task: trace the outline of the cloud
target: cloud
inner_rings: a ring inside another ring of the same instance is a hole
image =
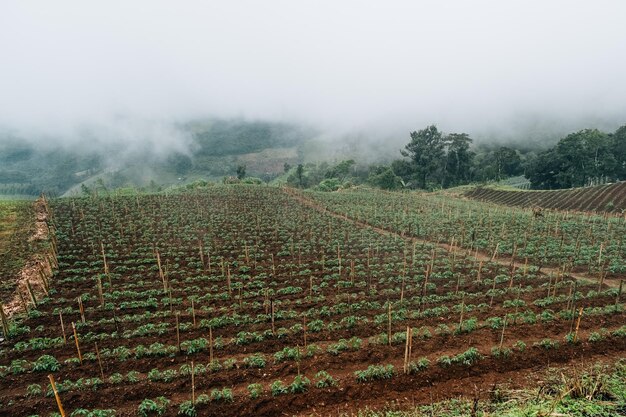
[[[103,140],[126,133],[126,140],[162,144],[185,142],[163,126],[174,126],[176,122],[205,116],[240,117],[304,123],[335,131],[409,131],[435,122],[448,131],[482,132],[505,127],[521,116],[546,117],[573,126],[580,120],[600,120],[609,124],[624,123],[626,112],[626,55],[622,52],[626,41],[626,3],[619,1],[417,1],[247,1],[219,2],[125,1],[90,2],[74,1],[14,1],[5,2],[0,18],[0,125],[26,135],[83,139],[86,126],[104,129]]]

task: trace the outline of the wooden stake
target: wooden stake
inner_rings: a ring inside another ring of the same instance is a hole
[[[497,243],[492,256],[491,261],[493,262],[496,258],[498,254],[499,244],[499,242]]]
[[[273,300],[269,303],[271,303],[270,307],[271,311],[271,326],[272,334],[275,335],[275,309],[274,302]]]
[[[304,347],[305,351],[307,347],[307,324],[306,317],[307,316],[303,315],[303,335]]]
[[[232,296],[231,279],[230,264],[229,262],[227,265],[227,283],[229,296],[233,297]]]
[[[213,349],[213,339],[212,326],[209,326],[209,349],[210,363],[212,364],[214,360]]]
[[[159,275],[162,281],[164,292],[168,291],[167,290],[167,286],[164,273],[162,267],[161,261],[160,254],[157,250],[156,252],[157,262],[159,273]]]
[[[9,338],[9,326],[7,317],[5,313],[3,304],[0,301],[0,318],[2,323],[2,327],[4,338],[8,340]]]
[[[95,348],[98,361],[101,374],[101,378],[104,382],[104,376],[103,367],[102,363],[101,358],[98,347],[97,342],[95,342]]]
[[[176,329],[177,343],[177,347],[179,353],[181,350],[180,336],[179,323],[179,317],[180,313],[178,311],[175,316]]]
[[[464,307],[465,309],[464,298],[465,294],[463,294],[462,297],[461,309],[460,314],[459,328],[459,332],[462,332],[462,327],[464,315]]]
[[[82,365],[82,356],[79,345],[79,341],[76,329],[75,324],[76,323],[72,322],[72,326],[75,342],[76,347],[80,364]]]
[[[84,324],[85,322],[84,306],[82,300],[82,296],[80,296],[78,297],[79,311],[81,316],[81,320]]]
[[[499,350],[501,351],[503,344],[505,331],[507,324],[507,317],[505,314],[504,318],[504,322],[503,327],[501,333],[500,341],[499,346]]]
[[[30,284],[30,280],[26,280],[26,284],[27,288],[31,301],[35,307],[36,309],[37,307],[37,301],[34,293]]]
[[[405,374],[408,374],[408,363],[409,351],[410,331],[410,326],[407,326],[406,335],[405,345],[404,364],[403,369]]]
[[[62,313],[60,310],[59,314],[61,326],[62,333],[64,341],[64,344],[67,344],[66,334],[65,331],[63,318]]]
[[[391,341],[392,337],[392,326],[391,303],[392,302],[388,301],[388,345],[390,346],[392,345]]]
[[[103,242],[99,242],[101,243],[101,251],[103,259],[104,269],[105,276],[109,274],[109,269],[106,257],[106,255],[104,247]]]
[[[23,308],[26,314],[28,314],[29,311],[27,302],[22,293],[18,287],[17,292],[18,294]]]
[[[197,327],[196,320],[195,307],[194,303],[194,299],[192,297],[191,302],[192,313],[193,327],[195,328]]]
[[[583,311],[583,307],[580,307],[577,320],[574,337],[574,343],[576,343],[579,329],[580,323],[582,317]]]
[[[620,284],[617,296],[616,297],[615,305],[619,304],[623,286],[624,280],[622,280],[624,279],[620,280]]]
[[[101,308],[102,307],[104,307],[103,290],[102,281],[100,277],[98,275],[97,280],[98,291],[100,303]]]
[[[61,415],[61,417],[66,417],[65,411],[64,411],[58,391],[52,374],[49,374],[48,377],[50,381],[51,386],[54,393],[58,408]]]
[[[192,359],[191,364],[191,377],[192,397],[192,405],[195,405],[195,379],[194,362]]]

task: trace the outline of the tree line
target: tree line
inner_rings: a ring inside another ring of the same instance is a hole
[[[585,129],[562,138],[554,147],[542,152],[517,149],[512,146],[473,146],[473,139],[466,133],[443,133],[433,124],[423,129],[410,133],[410,142],[399,152],[403,158],[384,164],[362,167],[353,160],[345,160],[333,165],[326,162],[319,164],[301,164],[296,167],[285,166],[288,184],[302,188],[315,188],[326,191],[331,191],[354,184],[365,183],[388,190],[409,189],[420,189],[431,190],[468,184],[502,180],[510,177],[525,176],[533,189],[552,189],[585,186],[602,182],[626,180],[626,125],[612,133],[607,133],[594,129]]]

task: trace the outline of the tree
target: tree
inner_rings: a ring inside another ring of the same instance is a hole
[[[497,180],[507,177],[518,175],[522,173],[521,158],[515,149],[502,146],[494,152],[494,159],[497,176]]]
[[[615,172],[617,179],[622,180],[626,180],[626,125],[619,128],[611,137],[611,147],[613,151],[613,155],[615,160]]]
[[[302,188],[303,186],[304,168],[303,164],[298,164],[296,171],[296,176],[298,180],[299,187]]]
[[[475,154],[469,150],[472,140],[468,134],[463,133],[459,134],[455,133],[451,133],[444,139],[447,145],[446,166],[446,174],[444,187],[466,183],[469,181],[471,168]]]
[[[424,189],[427,188],[427,181],[437,170],[441,166],[445,156],[445,142],[442,134],[434,124],[424,129],[410,134],[411,140],[401,153],[404,157],[409,157],[415,164],[414,166],[420,188]]]
[[[236,172],[237,176],[238,179],[241,180],[246,176],[246,166],[244,165],[239,165],[237,168]]]
[[[402,179],[396,175],[391,167],[387,166],[376,166],[371,169],[368,179],[369,183],[377,187],[387,190],[397,190],[403,187]]]
[[[355,164],[355,161],[351,159],[352,160],[345,160],[331,168],[326,171],[325,176],[327,178],[336,178],[340,180],[340,181],[344,181],[352,169]]]
[[[190,157],[186,155],[180,153],[176,153],[171,155],[167,159],[167,164],[179,175],[183,175],[187,174],[192,167],[193,163]]]
[[[555,147],[538,155],[536,159],[529,167],[527,175],[531,182],[533,188],[566,188],[586,186],[607,179],[622,178],[626,151],[626,129],[620,128],[613,135],[609,135],[596,129],[585,129],[568,135],[560,140]]]

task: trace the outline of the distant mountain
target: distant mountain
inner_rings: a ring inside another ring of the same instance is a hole
[[[121,141],[111,141],[101,140],[77,149],[70,146],[44,147],[35,144],[43,142],[37,138],[25,138],[10,134],[0,135],[0,195],[36,195],[42,192],[58,197],[71,190],[73,194],[80,192],[82,186],[119,187],[126,186],[167,185],[189,181],[200,178],[212,180],[235,174],[238,166],[245,165],[247,175],[261,177],[268,180],[281,174],[285,163],[292,165],[301,160],[299,149],[306,141],[316,135],[316,131],[289,124],[258,121],[207,119],[178,124],[175,128],[183,135],[190,138],[190,145],[181,150],[180,146],[156,150],[148,146],[127,146]],[[58,138],[58,143],[63,144],[63,138]]]

